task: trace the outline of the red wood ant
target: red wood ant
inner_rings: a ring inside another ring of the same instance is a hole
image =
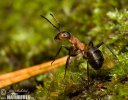
[[[58,27],[53,24],[45,17],[41,15],[41,17],[47,20],[58,32],[58,34],[53,38],[56,40],[61,40],[59,41],[65,40],[69,41],[71,44],[71,46],[69,47],[65,45],[62,45],[56,54],[55,59],[59,53],[60,52],[62,48],[66,48],[68,51],[68,57],[66,62],[65,71],[64,78],[66,74],[66,71],[70,63],[69,62],[71,57],[74,57],[78,55],[78,54],[82,54],[83,58],[87,60],[87,70],[88,82],[89,80],[89,68],[88,64],[90,64],[95,70],[99,70],[102,66],[104,61],[104,58],[102,53],[99,49],[99,47],[103,45],[103,44],[109,49],[112,54],[116,57],[116,56],[110,48],[102,42],[95,46],[94,46],[92,41],[91,41],[87,44],[81,42],[78,38],[74,36],[69,32],[65,31],[61,31],[60,29],[60,25],[52,14],[50,14],[54,19],[57,22],[58,26]],[[54,59],[52,63],[51,64],[56,60]]]

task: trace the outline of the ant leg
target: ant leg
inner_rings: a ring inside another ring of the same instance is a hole
[[[67,59],[65,68],[64,79],[66,75],[66,71],[70,63],[69,60],[70,62],[70,56],[71,58],[70,54]]]
[[[98,48],[105,43],[102,42],[97,45],[95,46]]]
[[[88,45],[92,47],[94,46],[92,41],[89,41]]]
[[[87,76],[88,80],[87,81],[89,87],[90,78],[89,69],[89,65],[87,60]]]
[[[116,56],[110,47],[103,42],[99,43],[96,47],[98,48],[103,45],[111,52],[114,57],[118,60],[117,56]]]
[[[51,66],[52,64],[56,59],[57,56],[60,52],[62,48],[63,47],[67,49],[69,49],[69,47],[68,46],[62,45],[57,52],[55,56],[53,61],[51,62]]]

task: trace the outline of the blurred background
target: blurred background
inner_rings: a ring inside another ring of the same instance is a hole
[[[82,41],[87,44],[91,39],[95,45],[102,41],[108,44],[112,47],[116,54],[121,54],[127,51],[128,42],[127,41],[127,35],[124,36],[124,34],[128,29],[128,14],[127,10],[128,6],[128,0],[107,0],[109,1],[101,0],[35,0],[2,0],[0,2],[0,74],[1,74],[13,71],[18,70],[27,66],[30,66],[42,63],[53,59],[58,49],[62,44],[69,45],[68,42],[60,42],[54,41],[54,37],[57,33],[57,31],[44,19],[39,16],[42,15],[49,19],[53,24],[58,25],[55,21],[50,15],[51,12],[55,17],[61,24],[61,30],[65,30],[70,32],[77,37]],[[63,50],[62,51],[59,56],[60,57],[67,55],[67,51]]]

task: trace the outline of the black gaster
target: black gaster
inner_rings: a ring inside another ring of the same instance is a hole
[[[99,49],[95,47],[92,47],[88,50],[87,55],[88,63],[96,70],[100,69],[102,67],[104,60],[103,54],[102,53]]]

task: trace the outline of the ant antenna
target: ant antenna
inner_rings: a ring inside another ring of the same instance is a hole
[[[58,28],[60,32],[60,24],[56,19],[52,13],[50,13],[50,14],[56,22],[58,24]]]
[[[42,15],[39,15],[46,20],[56,29],[58,29],[56,30],[60,32],[60,24],[58,22],[59,27],[57,27],[48,19]],[[56,20],[53,15],[51,13],[50,15]],[[57,22],[58,21],[56,21],[56,22]]]

